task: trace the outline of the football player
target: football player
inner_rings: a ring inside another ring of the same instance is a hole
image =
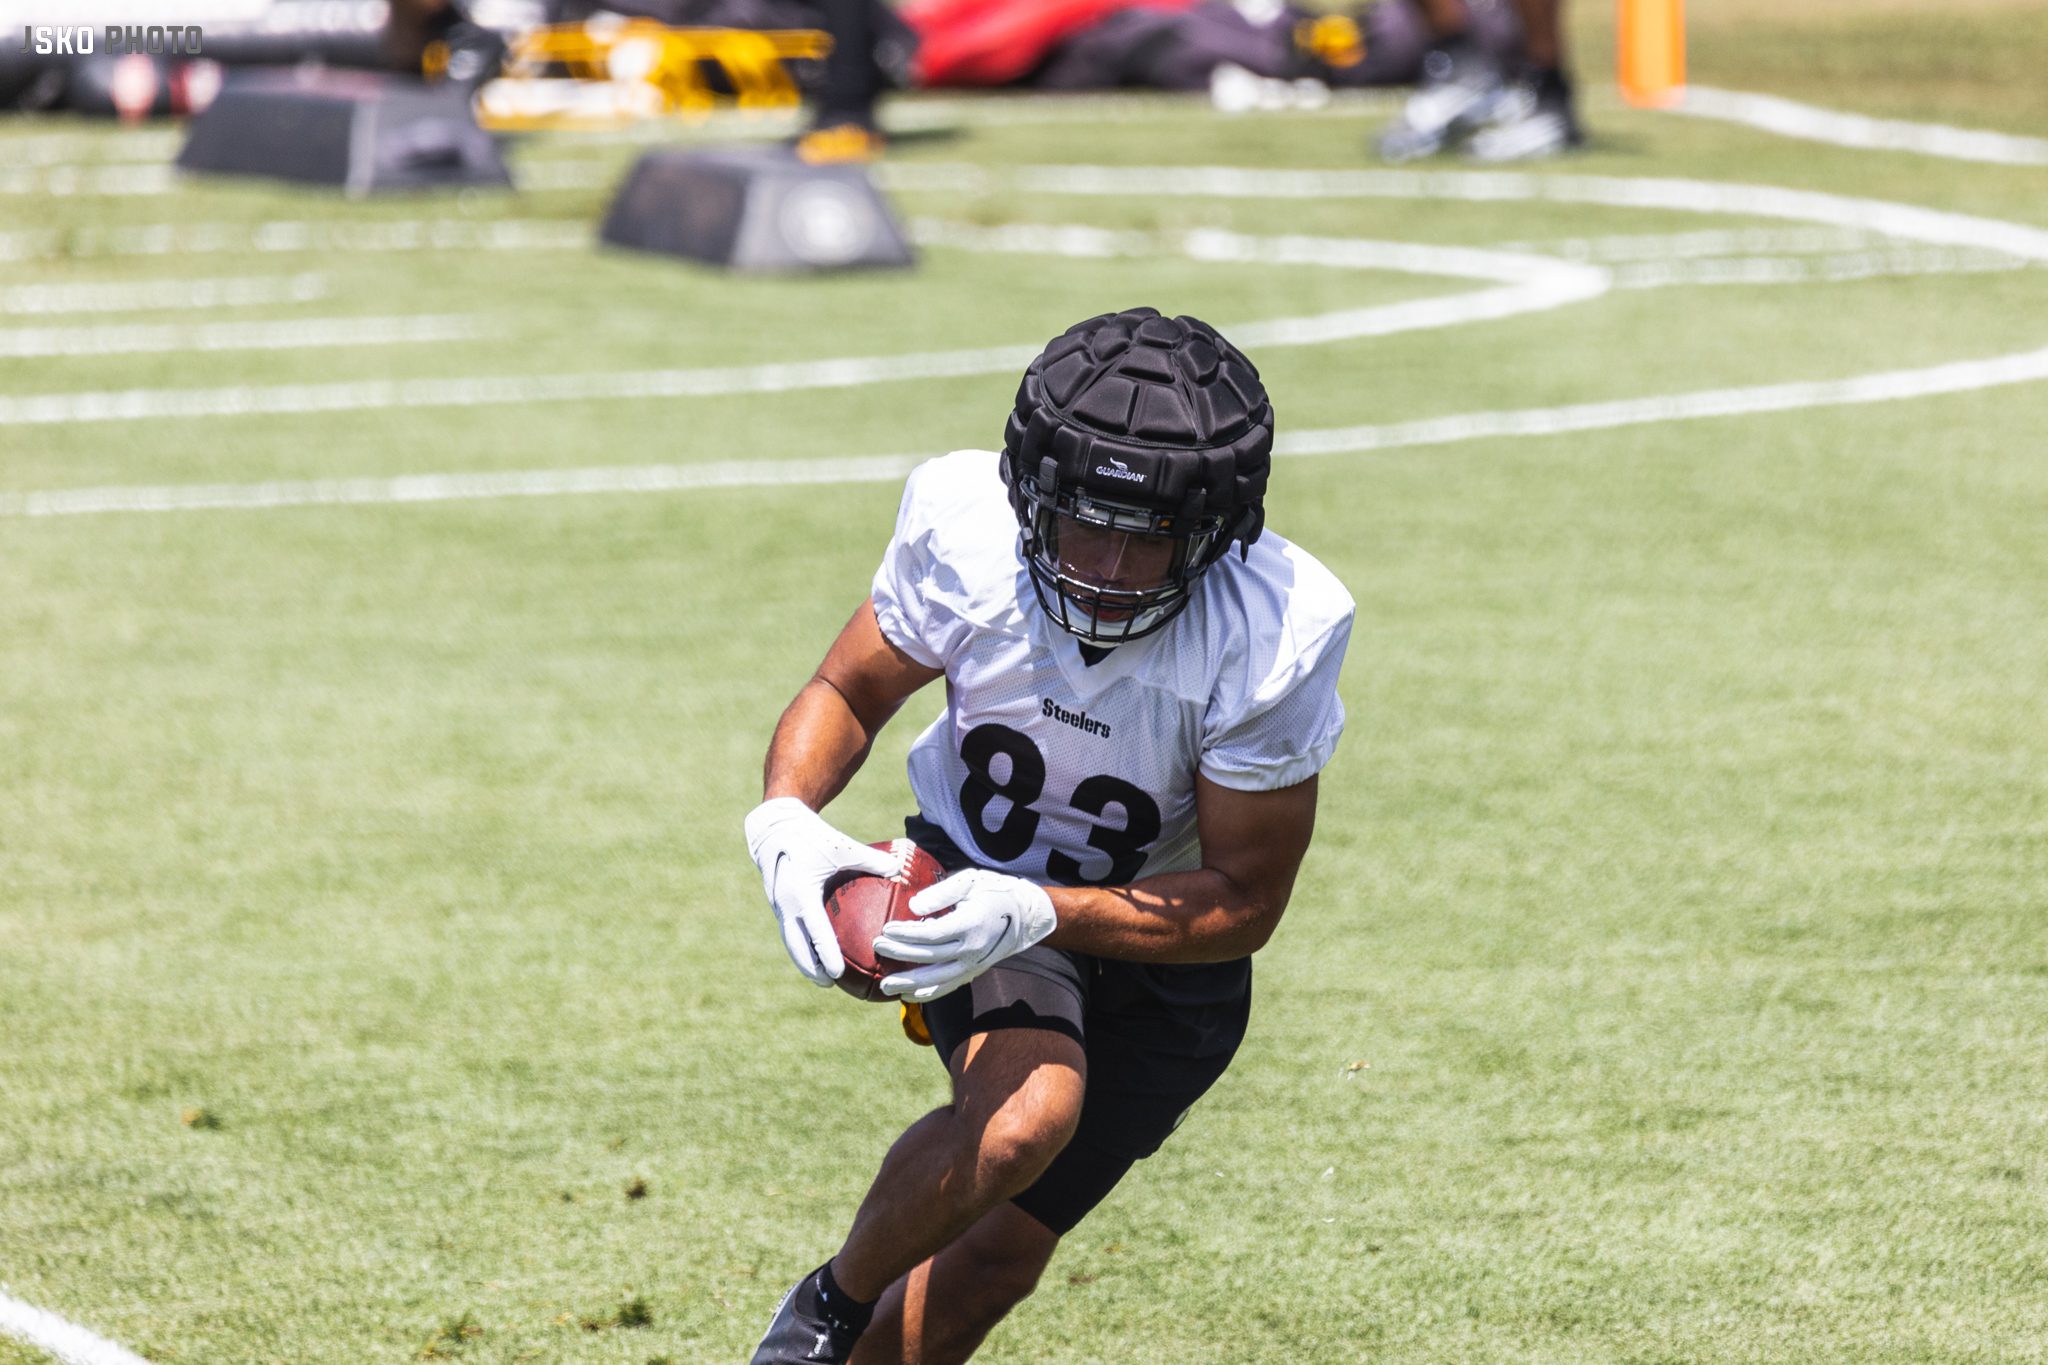
[[[781,718],[767,754],[764,799],[744,827],[789,955],[807,978],[828,985],[844,966],[821,892],[841,872],[893,873],[893,860],[836,830],[818,814],[858,769],[879,730],[915,691],[944,677],[946,710],[916,741],[907,768],[917,807],[906,832],[953,874],[914,898],[917,919],[890,923],[873,948],[910,965],[883,984],[916,1010],[950,1075],[952,1102],[913,1123],[886,1155],[839,1251],[784,1296],[753,1359],[756,1364],[962,1362],[1038,1280],[1058,1244],[1138,1161],[1155,1152],[1228,1065],[1247,1026],[1253,954],[1276,930],[1312,834],[1320,773],[1345,721],[1336,687],[1354,612],[1345,588],[1313,557],[1263,526],[1274,414],[1254,365],[1204,322],[1140,309],[1086,320],[1052,342],[1025,373],[1000,453],[965,450],[914,470],[872,590]]]
[[[1513,70],[1479,38],[1474,8],[1464,0],[1420,0],[1420,7],[1435,36],[1417,88],[1394,123],[1377,140],[1382,159],[1400,162],[1426,157],[1462,143],[1466,155],[1478,161],[1505,162],[1553,157],[1583,145],[1585,137],[1577,116],[1574,89],[1565,60],[1561,14],[1564,0],[1510,0],[1521,31],[1521,58]]]

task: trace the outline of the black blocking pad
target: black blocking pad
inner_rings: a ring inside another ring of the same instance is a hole
[[[601,234],[605,243],[678,256],[746,272],[784,272],[911,266],[915,257],[888,207],[861,166],[806,164],[787,148],[651,150],[636,163],[609,210]]]
[[[453,86],[431,86],[408,78],[362,72],[262,70],[232,77],[205,112],[194,119],[177,163],[184,170],[256,176],[341,187],[351,195],[452,186],[511,186],[511,177],[492,138],[475,123],[466,90]]]

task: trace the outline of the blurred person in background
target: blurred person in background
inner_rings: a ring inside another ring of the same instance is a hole
[[[497,76],[507,50],[503,36],[474,20],[461,0],[392,0],[385,35],[385,56],[392,70],[437,80],[444,79],[472,89]]]
[[[808,129],[797,141],[798,156],[815,164],[874,161],[885,148],[876,110],[883,89],[906,83],[909,46],[907,30],[879,0],[819,0],[824,24],[833,44],[824,62],[824,79]],[[906,70],[891,72],[892,55]]]
[[[1379,136],[1379,152],[1385,160],[1400,162],[1430,156],[1462,144],[1466,155],[1481,161],[1500,162],[1552,157],[1582,144],[1585,138],[1576,116],[1572,84],[1565,68],[1561,30],[1562,0],[1511,0],[1523,31],[1523,58],[1513,66],[1475,40],[1469,0],[1418,0],[1434,36],[1417,89],[1398,119]]]

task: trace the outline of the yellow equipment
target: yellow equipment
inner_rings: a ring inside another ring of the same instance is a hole
[[[613,126],[648,117],[702,118],[727,101],[745,112],[797,108],[802,98],[787,63],[823,59],[832,47],[831,36],[820,30],[750,30],[715,28],[673,28],[648,19],[614,19],[537,27],[512,41],[501,78],[486,85],[478,97],[478,120],[495,129],[573,126]]]

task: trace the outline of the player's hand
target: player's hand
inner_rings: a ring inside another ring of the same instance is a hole
[[[779,925],[785,949],[800,972],[819,986],[828,986],[845,970],[844,958],[823,903],[824,885],[843,871],[889,876],[899,872],[898,859],[890,852],[869,847],[841,833],[796,797],[783,797],[764,802],[747,815],[744,826],[749,852],[763,877],[764,888]]]
[[[1041,941],[1056,928],[1056,914],[1046,890],[1021,878],[973,868],[956,874],[917,893],[908,903],[918,919],[892,921],[874,942],[875,954],[919,965],[883,978],[882,991],[922,1005],[959,987],[1002,960]]]

